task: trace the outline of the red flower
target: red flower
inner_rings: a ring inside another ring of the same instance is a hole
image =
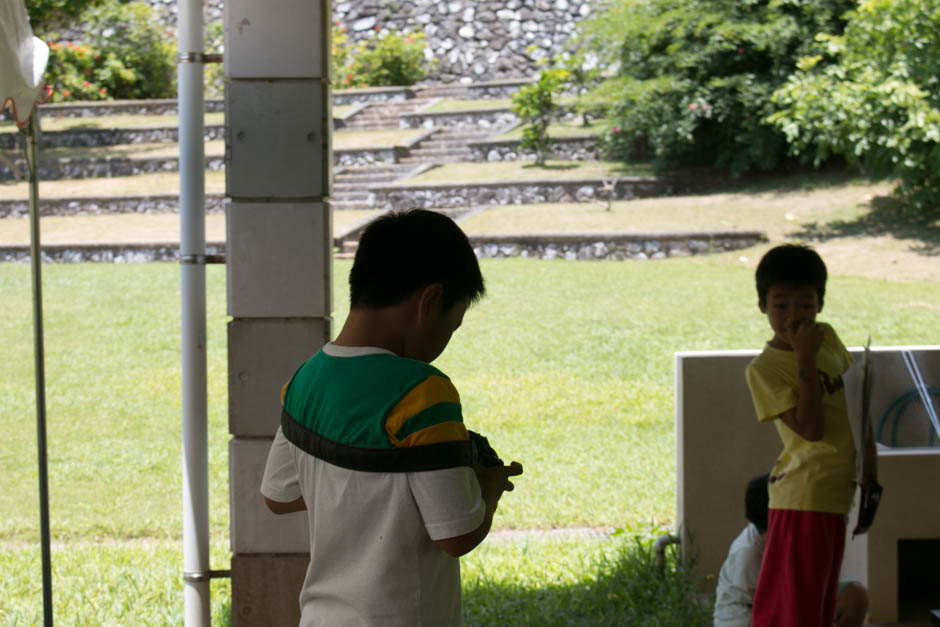
[[[374,28],[375,31],[379,31],[381,30],[381,26],[380,25],[376,25]]]
[[[694,103],[690,103],[688,106],[689,110],[695,110],[696,108],[696,104]]]
[[[620,131],[621,130],[619,126],[615,126],[614,128],[613,126],[612,132],[615,134],[619,133]]]
[[[347,81],[352,79],[354,78],[354,74],[353,73],[349,73],[347,76]]]
[[[740,48],[740,46],[737,50],[737,54],[740,55],[742,55],[744,52],[743,48]]]
[[[343,27],[340,29],[342,33],[346,33],[347,31],[348,30],[344,27]]]
[[[90,82],[86,81],[84,81],[83,84],[84,87],[88,87],[90,86]]]
[[[413,38],[409,37],[408,37],[406,41],[410,44],[413,43]]]
[[[69,97],[70,95],[70,91],[68,90],[63,90],[63,97]]]
[[[104,94],[106,93],[106,88],[102,87],[99,91],[99,93]]]

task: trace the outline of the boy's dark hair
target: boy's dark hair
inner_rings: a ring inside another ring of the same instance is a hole
[[[386,213],[370,224],[361,235],[349,279],[351,308],[380,308],[399,304],[416,290],[434,283],[441,283],[443,287],[442,303],[445,313],[459,300],[468,299],[472,304],[485,294],[484,281],[473,249],[466,235],[449,217],[425,209]]]
[[[747,485],[745,495],[745,516],[748,521],[754,524],[760,532],[765,533],[767,528],[769,501],[768,486],[769,472],[750,479]]]
[[[825,264],[817,252],[811,248],[803,245],[787,244],[772,248],[762,258],[757,267],[755,275],[760,306],[765,305],[768,292],[773,285],[783,284],[802,285],[812,285],[816,290],[820,307],[823,303],[827,278],[827,272]]]

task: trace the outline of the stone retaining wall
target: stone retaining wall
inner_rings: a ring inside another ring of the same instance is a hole
[[[550,56],[559,56],[575,31],[577,23],[590,15],[599,3],[595,0],[402,0],[393,3],[362,0],[336,0],[333,4],[333,20],[343,24],[352,43],[374,37],[376,25],[383,30],[423,32],[427,38],[426,58],[438,60],[431,70],[430,81],[452,82],[536,75],[541,67],[539,62]],[[147,0],[164,16],[169,27],[175,29],[177,24],[177,0]],[[222,21],[223,0],[206,0],[204,12],[207,23]]]
[[[79,129],[63,131],[41,131],[39,145],[40,150],[61,147],[94,147],[149,143],[178,143],[178,127],[151,128]],[[12,150],[19,149],[19,133],[0,133],[0,149]],[[209,125],[204,127],[204,137],[206,141],[224,139],[225,131],[223,125]]]
[[[39,179],[48,181],[53,180],[119,177],[158,172],[178,172],[178,157],[158,158],[135,158],[113,157],[111,158],[75,159],[40,159],[38,170]],[[224,169],[225,158],[219,154],[205,157],[206,170],[220,171]],[[12,171],[4,164],[0,164],[0,181],[10,181],[16,179]],[[16,161],[18,167],[25,168],[25,162],[21,159]]]
[[[491,162],[535,159],[535,152],[520,150],[520,140],[478,140],[468,142],[468,147],[471,152],[470,160],[478,162],[487,161]],[[603,151],[598,144],[597,138],[592,136],[580,137],[552,138],[550,146],[550,157],[556,159],[582,161],[600,160],[603,155]]]
[[[152,243],[150,244],[122,245],[118,244],[82,245],[42,245],[40,255],[42,263],[83,263],[87,262],[110,263],[136,263],[171,262],[179,260],[179,243]],[[0,262],[30,262],[30,248],[27,246],[0,247]],[[218,243],[206,243],[206,255],[224,255],[226,245]]]
[[[607,196],[602,181],[590,179],[577,180],[537,181],[508,181],[467,185],[454,184],[400,185],[375,186],[370,189],[369,205],[375,207],[390,207],[397,210],[416,208],[434,209],[471,206],[571,202],[585,202],[597,199],[606,200]],[[622,177],[617,182],[614,193],[615,199],[629,199],[673,194],[678,191],[676,181],[652,177]]]
[[[572,260],[645,260],[706,254],[746,248],[766,240],[765,234],[754,231],[716,231],[712,232],[660,233],[585,233],[469,235],[469,239],[477,256],[481,258],[500,258],[513,257]],[[59,245],[43,246],[41,256],[43,263],[70,263],[93,262],[116,263],[140,263],[177,261],[179,246],[176,242],[132,245]],[[30,262],[29,246],[0,246],[0,262]],[[213,242],[207,244],[207,255],[225,256],[225,243]]]
[[[713,231],[709,232],[595,233],[533,234],[469,235],[477,257],[486,258],[519,257],[528,258],[576,260],[645,260],[706,254],[736,250],[749,247],[766,240],[764,233],[754,231]]]
[[[176,115],[178,111],[178,99],[154,99],[152,100],[126,100],[60,103],[50,103],[39,105],[41,119],[52,119],[62,117],[72,118],[109,116],[125,114],[134,115]],[[205,112],[224,112],[225,108],[224,101],[220,99],[205,100]]]
[[[444,128],[473,129],[490,128],[499,129],[506,128],[519,123],[519,118],[509,110],[503,109],[483,109],[457,112],[417,112],[399,115],[399,127],[404,128]]]
[[[98,198],[40,198],[39,208],[40,216],[64,216],[137,213],[146,214],[179,213],[179,197],[175,195],[148,195],[144,196],[118,196]],[[28,200],[0,201],[0,219],[11,218],[24,218],[29,216]],[[220,194],[205,194],[206,213],[219,213],[224,211],[225,198]]]

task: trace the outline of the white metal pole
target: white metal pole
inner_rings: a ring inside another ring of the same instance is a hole
[[[188,627],[208,627],[210,623],[208,473],[205,248],[205,201],[203,21],[201,0],[179,0],[178,90],[179,128],[181,302],[182,354],[182,397],[184,624]]]

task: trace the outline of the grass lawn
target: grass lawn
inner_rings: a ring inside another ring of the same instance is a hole
[[[115,214],[76,216],[48,216],[40,218],[41,244],[179,242],[179,214],[167,214]],[[29,222],[26,218],[0,220],[0,245],[28,245],[30,240]],[[375,213],[370,210],[334,211],[332,218],[334,235],[343,233]],[[224,242],[226,238],[225,216],[221,213],[209,213],[205,219],[206,237],[208,242]]]
[[[647,531],[674,525],[675,475],[673,416],[673,353],[679,350],[757,348],[768,338],[768,326],[755,307],[751,267],[703,258],[641,263],[483,260],[489,296],[471,309],[437,366],[449,374],[461,392],[467,425],[485,434],[504,459],[523,462],[526,472],[502,502],[495,528],[624,527]],[[178,622],[180,513],[179,272],[177,264],[109,265],[45,265],[44,275],[52,535],[57,544],[59,616],[81,611],[66,599],[87,598],[102,610],[82,622],[99,623],[99,615],[124,625],[139,601],[175,595],[167,610]],[[38,538],[29,271],[27,264],[0,264],[0,342],[11,359],[0,360],[0,463],[0,572],[18,574],[0,578],[0,605],[0,618],[9,623],[34,624],[39,611],[38,558],[28,545]],[[494,540],[464,560],[469,623],[486,625],[505,597],[506,624],[546,624],[530,617],[540,603],[562,607],[572,620],[548,624],[611,624],[610,620],[578,614],[587,606],[603,613],[605,594],[632,596],[615,546],[592,541]],[[834,324],[848,346],[861,345],[870,333],[876,345],[934,343],[940,283],[889,281],[834,273],[827,291],[826,320]],[[227,561],[228,491],[225,269],[207,267],[210,512],[214,568]],[[335,262],[335,321],[345,318],[347,261]],[[134,624],[166,624],[161,608]],[[219,602],[226,603],[223,582]]]
[[[41,114],[41,127],[43,131],[59,131],[105,129],[173,128],[178,126],[179,118],[176,114],[169,115],[121,114],[105,116],[87,117],[56,117],[54,112],[46,111]],[[204,124],[208,126],[224,124],[224,112],[211,112],[205,114]],[[14,121],[0,121],[0,132],[15,132],[17,128]]]
[[[645,164],[635,164],[625,165],[619,162],[549,161],[544,167],[536,167],[532,161],[482,162],[451,163],[429,170],[410,178],[395,183],[402,185],[422,185],[426,184],[472,182],[476,183],[524,180],[593,179],[614,175],[625,176],[652,176],[652,168]]]
[[[495,99],[461,99],[445,98],[422,110],[418,113],[455,113],[467,111],[504,109],[509,110],[511,106],[511,99],[507,98]]]
[[[600,132],[602,125],[597,122],[593,122],[587,126],[583,126],[580,117],[575,120],[556,122],[549,125],[547,131],[550,138],[577,137],[595,136]],[[496,141],[511,140],[521,140],[524,126],[520,125],[509,131],[492,139]]]
[[[158,172],[131,176],[87,179],[70,179],[47,181],[39,181],[39,198],[74,198],[149,195],[178,195],[180,185],[178,172]],[[29,194],[28,182],[0,182],[0,200],[28,199]],[[221,194],[225,192],[225,171],[206,170],[205,175],[205,192],[211,194]]]
[[[425,129],[380,129],[376,130],[338,130],[332,133],[333,149],[359,149],[401,145],[428,131]]]

